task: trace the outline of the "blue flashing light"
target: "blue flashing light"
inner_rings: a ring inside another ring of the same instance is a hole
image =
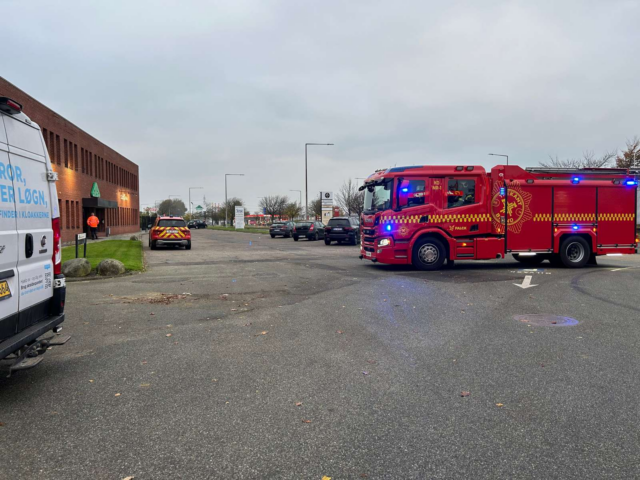
[[[391,227],[392,229],[391,225],[386,225],[386,229],[387,231],[391,231]]]
[[[572,228],[574,230],[578,230],[579,228],[579,226],[577,225],[573,225]]]
[[[638,182],[634,180],[628,180],[624,183],[628,186],[634,186],[638,185]]]
[[[410,190],[407,188],[402,188],[402,192],[406,193],[407,192]]]
[[[505,187],[501,187],[500,190],[500,195],[503,196],[506,194],[506,189]]]
[[[578,184],[580,182],[580,178],[578,177],[573,177],[571,181],[572,184]]]

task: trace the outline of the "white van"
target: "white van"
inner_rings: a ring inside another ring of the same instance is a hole
[[[65,281],[61,271],[61,252],[60,219],[56,187],[57,174],[53,171],[39,126],[22,113],[22,105],[5,97],[0,97],[0,365],[11,372],[32,367],[39,363],[48,346],[65,342],[69,337],[56,336],[64,319]]]

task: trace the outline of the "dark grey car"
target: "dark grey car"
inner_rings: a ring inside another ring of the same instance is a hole
[[[301,222],[295,223],[294,228],[292,234],[294,241],[298,241],[300,237],[301,238],[306,238],[309,240],[317,240],[325,238],[325,233],[324,226],[321,222],[315,221],[309,221],[307,222]]]
[[[325,229],[325,244],[329,246],[332,241],[339,243],[345,241],[353,245],[360,243],[360,227],[358,219],[353,217],[335,217],[330,219]]]
[[[271,238],[275,238],[277,236],[282,236],[285,238],[290,238],[292,234],[294,225],[293,222],[288,221],[286,222],[274,222],[270,227],[269,231]]]

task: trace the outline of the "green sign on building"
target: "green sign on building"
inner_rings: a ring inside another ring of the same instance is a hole
[[[92,187],[91,189],[91,193],[90,193],[92,197],[99,198],[100,196],[100,192],[98,187],[97,182],[94,182]]]
[[[198,212],[201,212],[203,209],[203,207],[199,205],[194,209]]]

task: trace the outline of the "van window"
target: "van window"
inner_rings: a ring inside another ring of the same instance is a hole
[[[43,144],[41,140],[40,131],[35,128],[25,124],[16,119],[10,118],[5,118],[5,127],[9,145],[11,145],[29,152],[44,156]]]
[[[186,222],[182,219],[161,219],[160,221],[159,219],[158,227],[186,227]]]
[[[425,199],[426,192],[425,189],[425,180],[404,179],[399,186],[399,207],[401,208],[422,205],[428,203]]]
[[[475,180],[465,179],[449,179],[448,182],[446,195],[447,197],[447,208],[454,208],[462,206],[469,205],[476,203],[475,198]]]

